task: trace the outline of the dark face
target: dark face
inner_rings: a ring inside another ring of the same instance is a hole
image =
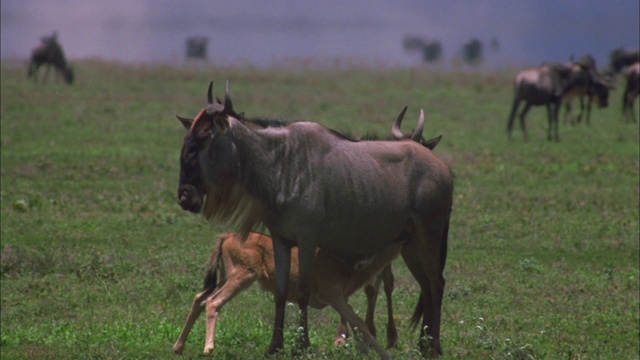
[[[185,210],[195,213],[199,213],[203,207],[205,195],[211,186],[215,186],[235,174],[236,154],[232,139],[225,134],[228,127],[228,116],[237,116],[233,109],[228,93],[228,83],[227,85],[224,104],[219,101],[213,103],[212,88],[210,83],[208,91],[208,106],[200,112],[194,120],[178,117],[188,132],[185,136],[180,158],[180,177],[178,191],[178,203]]]
[[[199,213],[202,207],[204,198],[202,175],[198,160],[200,148],[198,140],[194,134],[189,133],[185,138],[180,158],[180,176],[178,192],[178,203],[183,209],[194,213]]]

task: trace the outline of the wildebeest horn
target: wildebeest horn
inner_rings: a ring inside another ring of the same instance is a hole
[[[391,132],[393,137],[398,140],[403,138],[403,135],[400,129],[400,125],[406,112],[407,108],[407,106],[405,106],[401,113],[398,116],[396,120],[392,126]]]
[[[226,81],[225,90],[225,94],[224,105],[226,109],[230,111],[231,109],[232,111],[233,107],[230,97],[229,92],[229,80]]]
[[[208,104],[213,104],[213,100],[212,89],[213,81],[211,81],[209,86],[207,96]]]
[[[420,142],[421,139],[425,121],[423,109],[421,109],[420,114],[420,115],[417,126],[412,134],[411,138],[413,141]]]

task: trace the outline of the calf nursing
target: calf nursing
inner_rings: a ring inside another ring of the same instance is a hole
[[[384,357],[389,357],[375,339],[375,329],[373,314],[380,284],[383,279],[388,311],[387,342],[389,347],[396,346],[397,332],[393,317],[391,294],[393,290],[393,279],[390,262],[399,255],[402,243],[397,241],[387,248],[373,255],[362,269],[355,270],[354,264],[349,264],[327,251],[317,249],[314,267],[314,277],[309,306],[320,309],[330,305],[341,315],[335,345],[341,344],[348,334],[346,323],[361,332],[365,341]],[[189,333],[193,325],[206,306],[207,317],[205,355],[214,350],[216,322],[220,309],[234,297],[257,281],[263,290],[275,293],[276,286],[273,242],[270,237],[256,233],[251,233],[245,242],[236,234],[225,233],[219,237],[210,260],[205,281],[205,289],[195,297],[185,325],[173,348],[176,353],[182,354]],[[346,299],[365,284],[368,303],[366,322],[363,322],[353,311]],[[293,248],[290,275],[290,282],[295,286],[298,281],[297,248]],[[287,301],[296,302],[295,294],[290,293]]]

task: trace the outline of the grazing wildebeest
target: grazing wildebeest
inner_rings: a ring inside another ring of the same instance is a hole
[[[608,79],[598,72],[595,59],[590,54],[586,54],[576,61],[571,60],[567,65],[577,73],[582,73],[581,81],[575,81],[575,85],[570,90],[563,94],[562,101],[565,105],[565,122],[574,123],[571,103],[574,98],[578,98],[580,105],[580,111],[575,122],[581,122],[585,109],[585,103],[584,99],[586,96],[586,123],[590,124],[590,117],[592,101],[596,101],[599,107],[603,108],[608,106],[608,96],[611,85]]]
[[[524,70],[517,75],[514,86],[514,98],[507,128],[510,140],[515,118],[521,101],[525,101],[525,106],[519,116],[521,127],[526,141],[528,137],[525,122],[525,117],[531,106],[546,105],[548,117],[548,140],[559,140],[558,127],[558,114],[563,96],[580,86],[591,83],[593,79],[591,73],[586,69],[580,66],[568,66],[561,64],[546,64],[536,68]],[[598,97],[599,106],[607,106],[608,88],[593,87],[594,94]]]
[[[47,80],[50,68],[52,65],[58,73],[60,73],[67,84],[71,84],[74,78],[72,69],[67,62],[62,48],[57,39],[57,35],[55,32],[54,35],[50,37],[43,37],[40,45],[33,49],[28,70],[28,77],[37,80],[37,73],[40,66],[45,64],[45,74],[43,78],[43,82]]]
[[[615,74],[621,73],[624,69],[633,64],[640,61],[640,51],[637,49],[615,48],[610,54],[610,67],[611,71]]]
[[[462,51],[462,57],[465,62],[469,64],[477,64],[482,62],[483,56],[483,46],[481,41],[475,38],[468,40],[463,46]]]
[[[423,60],[426,62],[435,62],[440,60],[442,52],[442,43],[437,40],[433,40],[419,36],[413,35],[405,35],[403,39],[403,46],[405,50],[412,51],[417,51],[422,53]]]
[[[334,345],[343,345],[348,334],[347,321],[353,328],[366,329],[365,339],[375,337],[374,310],[381,282],[385,283],[384,288],[387,299],[388,320],[387,331],[387,347],[394,347],[397,340],[397,330],[394,320],[391,294],[393,290],[393,277],[390,262],[400,254],[401,243],[374,255],[356,271],[355,267],[342,261],[339,257],[321,249],[317,249],[314,267],[314,278],[309,305],[320,310],[330,304],[340,315],[340,323]],[[195,297],[185,325],[173,348],[176,353],[182,354],[189,333],[194,323],[206,307],[207,319],[207,329],[204,353],[209,355],[215,348],[215,331],[218,314],[222,307],[237,295],[257,281],[263,291],[276,292],[275,269],[272,238],[258,233],[251,233],[245,242],[236,234],[226,233],[219,236],[209,263],[205,280],[205,289]],[[347,302],[348,297],[364,285],[367,296],[367,314],[364,322],[355,314]],[[290,284],[295,285],[298,281],[297,247],[293,247],[291,257]],[[294,303],[297,298],[290,293],[287,300]],[[370,343],[377,351],[381,348],[378,342]],[[389,355],[383,352],[383,356]]]
[[[623,96],[623,113],[626,120],[630,122],[636,122],[634,107],[636,100],[640,94],[640,62],[636,62],[636,63],[630,66],[625,70],[626,76],[626,83],[625,90]]]
[[[291,247],[298,244],[299,283],[296,295],[300,310],[301,347],[309,347],[307,313],[313,275],[312,271],[316,246],[339,256],[346,262],[355,263],[381,251],[400,239],[407,239],[401,250],[401,255],[422,290],[411,322],[415,324],[421,320],[420,348],[423,353],[441,354],[440,335],[441,311],[445,281],[443,275],[446,259],[449,221],[453,197],[453,175],[449,167],[425,147],[417,143],[422,135],[425,115],[421,112],[417,128],[409,141],[359,141],[348,138],[319,124],[305,121],[283,122],[243,119],[235,112],[227,89],[223,103],[218,98],[214,104],[211,83],[208,92],[208,105],[191,121],[182,121],[188,129],[181,152],[178,201],[183,209],[197,213],[202,211],[206,219],[235,225],[241,237],[246,238],[255,225],[262,224],[268,228],[273,238],[276,278],[274,331],[267,353],[274,353],[283,347],[284,315],[290,277]]]

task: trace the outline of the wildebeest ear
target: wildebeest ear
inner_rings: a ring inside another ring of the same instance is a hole
[[[442,135],[438,136],[438,137],[427,140],[422,140],[421,144],[431,150],[433,150],[438,144],[442,138]]]
[[[178,118],[178,119],[188,131],[191,127],[193,122],[193,119],[187,118],[182,117],[178,115],[175,116]]]

